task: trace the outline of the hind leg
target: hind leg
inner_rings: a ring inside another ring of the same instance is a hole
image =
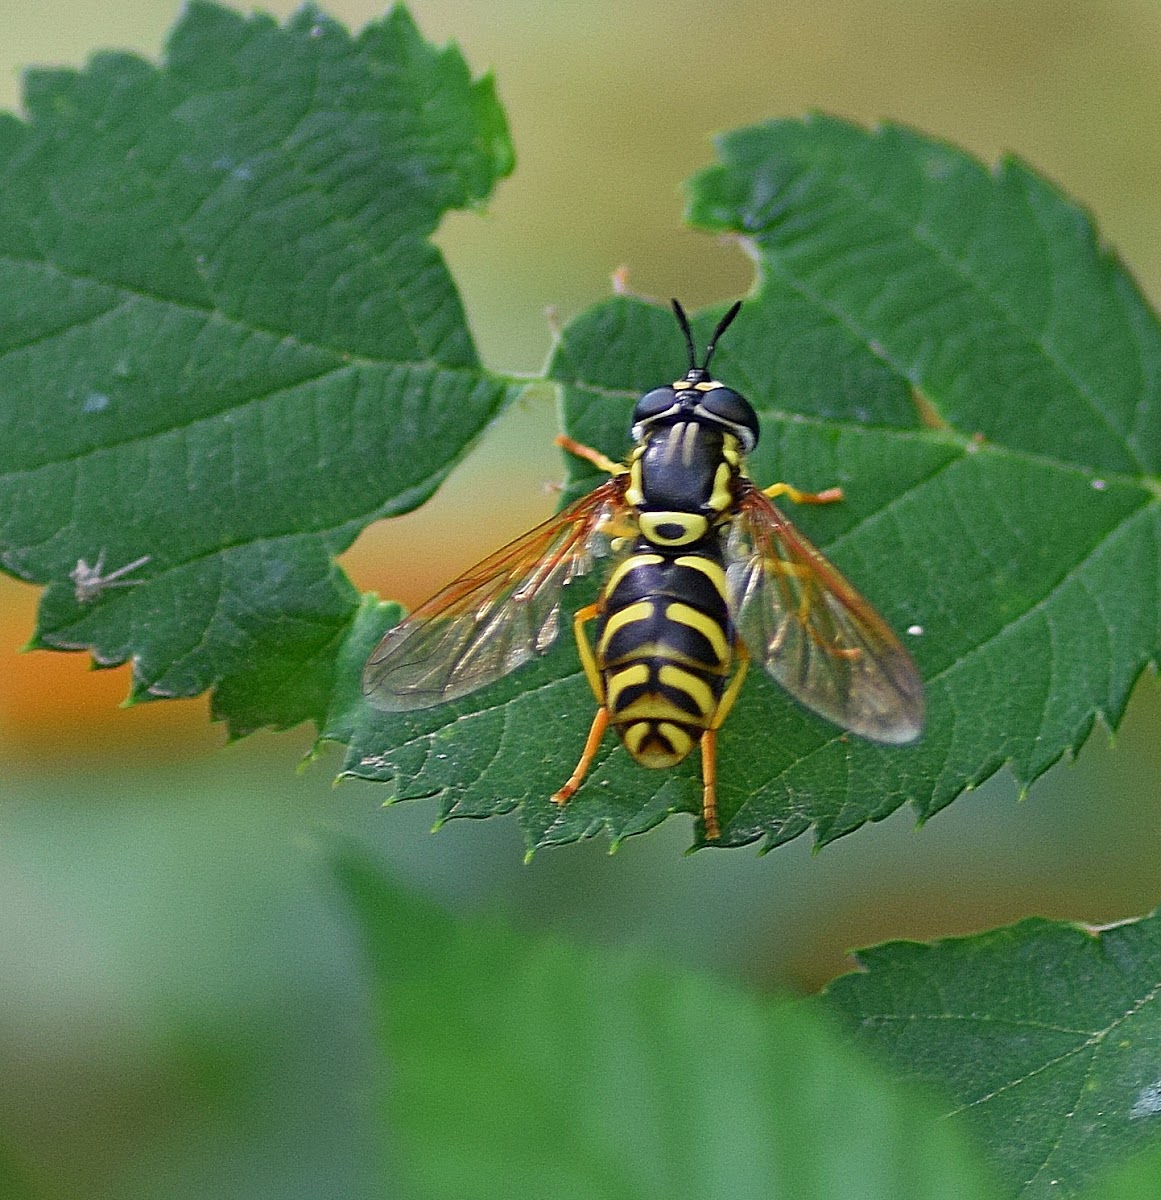
[[[586,743],[576,767],[568,780],[551,798],[552,802],[563,806],[577,790],[587,773],[609,723],[609,712],[605,706],[601,704],[596,713]]]

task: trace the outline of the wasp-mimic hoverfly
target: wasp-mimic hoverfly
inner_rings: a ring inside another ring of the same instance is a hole
[[[672,306],[686,343],[690,367],[683,378],[642,395],[634,410],[627,466],[562,436],[556,443],[608,473],[609,480],[465,573],[388,632],[365,665],[362,691],[375,706],[390,711],[421,709],[459,698],[497,680],[548,649],[558,637],[562,588],[612,545],[613,563],[598,600],[574,613],[578,655],[599,707],[575,771],[551,799],[562,806],[579,788],[610,724],[632,757],[646,768],[670,767],[701,747],[705,839],[720,838],[715,789],[717,733],[739,694],[751,657],[800,703],[865,739],[891,744],[910,743],[922,733],[924,690],[913,660],[881,618],[771,501],[783,495],[800,504],[842,500],[841,488],[808,494],[782,482],[762,490],[745,475],[745,460],[760,436],[757,413],[745,398],[709,374],[716,343],[742,307],[738,301],[721,317],[699,365],[688,317],[675,299]]]

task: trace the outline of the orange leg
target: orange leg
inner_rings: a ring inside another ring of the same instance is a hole
[[[738,660],[738,669],[722,697],[713,718],[711,727],[704,732],[700,741],[702,760],[703,792],[703,819],[707,840],[718,840],[720,836],[716,803],[716,743],[717,731],[726,719],[738,696],[748,671],[750,658],[745,644],[738,638],[733,647]]]
[[[717,841],[720,836],[716,805],[716,729],[707,729],[701,739],[702,772],[703,780],[703,819],[705,830],[705,836],[708,841]]]
[[[609,711],[603,704],[597,711],[579,761],[568,781],[551,797],[552,802],[563,806],[577,790],[587,773],[609,723]]]
[[[611,475],[621,475],[627,472],[627,467],[610,459],[597,450],[577,442],[565,435],[558,435],[554,440],[555,444],[575,456],[590,462],[599,469]]]
[[[817,493],[804,492],[784,482],[778,482],[763,490],[764,494],[773,499],[785,495],[794,502],[800,504],[825,504],[837,502],[844,500],[844,494],[841,487],[831,487]]]

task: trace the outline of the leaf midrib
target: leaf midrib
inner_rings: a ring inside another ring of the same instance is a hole
[[[186,312],[207,322],[219,322],[248,336],[268,337],[277,344],[320,355],[331,355],[340,360],[315,373],[306,374],[282,387],[258,392],[191,419],[120,439],[102,442],[77,453],[43,460],[0,474],[0,482],[9,482],[51,467],[80,462],[91,455],[107,452],[193,428],[200,424],[269,400],[350,370],[427,372],[433,377],[447,376],[470,379],[473,383],[490,382],[507,387],[514,382],[510,377],[489,371],[481,367],[449,366],[430,359],[413,361],[372,358],[305,341],[292,335],[282,334],[229,316],[223,313],[74,275],[58,272],[62,277],[112,290],[120,296],[118,303],[21,345],[9,347],[0,356],[0,360],[103,320],[136,304],[155,304],[173,311]],[[22,262],[0,256],[0,264]]]
[[[217,308],[194,304],[168,296],[134,288],[63,268],[48,259],[26,259],[0,254],[0,264],[52,272],[59,279],[104,290],[113,294],[119,301],[108,308],[66,327],[63,332],[82,327],[89,321],[98,319],[133,301],[149,303],[212,320],[217,319],[248,334],[267,337],[309,352],[332,354],[347,363],[391,367],[429,366],[447,371],[484,374],[486,369],[479,365],[456,366],[442,363],[436,359],[396,360],[372,357],[326,343],[307,341],[299,333],[268,328],[229,314]],[[51,331],[42,337],[5,349],[4,356],[41,343],[59,335],[59,331]]]
[[[282,387],[255,393],[211,412],[203,413],[187,420],[116,440],[110,440],[62,457],[46,459],[33,465],[20,467],[0,474],[0,483],[10,482],[58,466],[81,463],[86,459],[100,454],[117,452],[127,447],[192,430],[203,424],[219,421],[226,416],[289,394],[300,388],[316,384],[349,371],[368,369],[368,365],[361,363],[342,363],[327,367],[316,374],[306,375]],[[382,370],[411,370],[418,374],[428,373],[433,379],[445,374],[470,376],[475,384],[490,381],[502,386],[503,379],[463,368],[452,369],[406,364],[384,364],[378,367],[372,362],[371,368]]]

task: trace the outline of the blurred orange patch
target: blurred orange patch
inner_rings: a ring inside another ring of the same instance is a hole
[[[19,653],[34,629],[39,589],[0,574],[0,754],[7,758],[66,761],[81,757],[157,756],[181,758],[222,746],[226,739],[224,727],[209,722],[207,697],[142,703],[127,709],[120,707],[130,690],[129,666],[94,670],[89,654],[42,651]],[[554,500],[546,494],[520,507],[474,501],[472,521],[462,520],[462,500],[441,495],[413,514],[373,525],[340,561],[358,586],[413,607],[483,556],[551,512]]]
[[[164,753],[168,757],[184,757],[224,743],[224,730],[208,723],[206,699],[139,704],[128,710],[119,707],[129,692],[129,666],[93,671],[88,654],[41,651],[18,653],[33,631],[40,589],[0,575],[0,735],[4,757],[66,762],[77,757]]]

